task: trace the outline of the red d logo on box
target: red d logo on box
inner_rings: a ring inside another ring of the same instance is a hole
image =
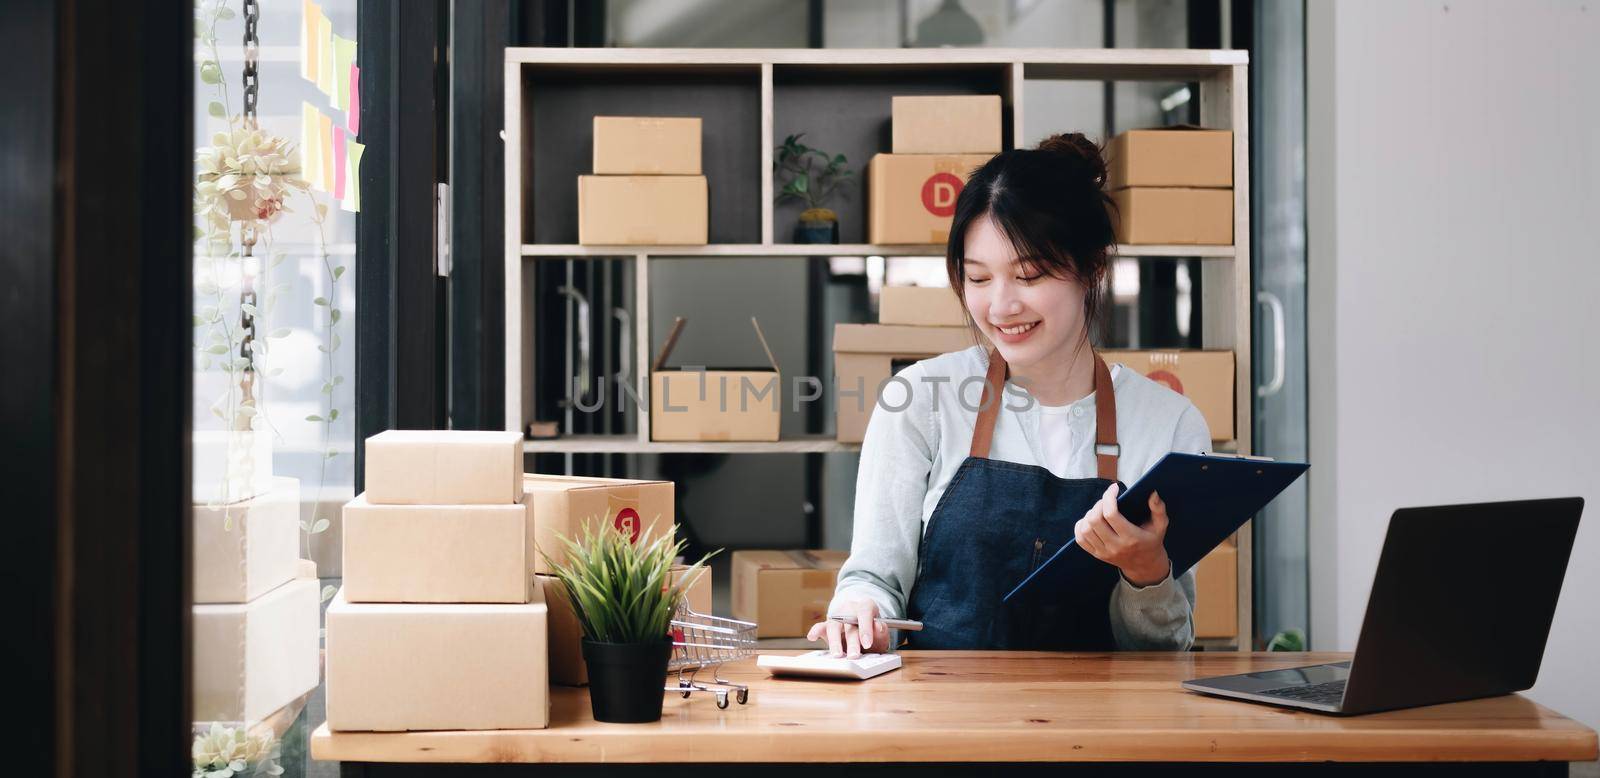
[[[964,184],[960,178],[948,172],[938,172],[928,178],[922,186],[921,195],[922,204],[929,213],[939,217],[948,217],[954,214],[956,202]]]
[[[1180,394],[1184,394],[1184,388],[1182,383],[1176,375],[1166,370],[1155,370],[1146,375],[1147,378],[1165,385],[1174,391]]]

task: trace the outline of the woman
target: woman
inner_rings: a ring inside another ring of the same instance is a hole
[[[909,647],[1078,650],[1185,649],[1192,644],[1193,575],[1188,571],[1175,580],[1162,542],[1169,517],[1157,494],[1150,497],[1151,521],[1138,527],[1118,513],[1115,497],[1170,451],[1202,452],[1211,440],[1203,417],[1188,399],[1130,369],[1106,365],[1090,346],[1090,326],[1097,318],[1113,233],[1103,160],[1097,147],[1080,134],[1050,137],[1035,149],[1002,152],[976,171],[959,196],[947,248],[948,275],[974,326],[991,343],[917,362],[888,383],[865,433],[858,476],[852,553],[839,575],[830,616],[854,616],[866,630],[831,619],[812,626],[809,640],[826,639],[833,655],[890,650],[890,633],[875,617],[922,620],[924,630],[904,633]],[[1069,539],[1108,565],[1094,583],[1004,603],[1003,596]]]

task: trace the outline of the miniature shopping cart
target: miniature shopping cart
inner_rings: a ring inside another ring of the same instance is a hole
[[[673,652],[667,671],[677,671],[677,686],[664,686],[665,692],[679,692],[685,699],[695,692],[714,693],[719,709],[727,709],[730,692],[741,706],[747,702],[749,694],[748,686],[721,679],[719,672],[720,665],[752,654],[756,648],[755,623],[696,613],[683,603],[672,621]],[[696,674],[707,667],[712,670],[712,681],[696,680]]]

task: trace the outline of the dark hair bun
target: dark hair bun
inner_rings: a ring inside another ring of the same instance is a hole
[[[1081,175],[1085,182],[1096,189],[1103,188],[1107,177],[1107,167],[1100,148],[1082,133],[1052,134],[1037,145],[1037,151],[1058,155],[1061,160],[1068,164],[1069,169]]]

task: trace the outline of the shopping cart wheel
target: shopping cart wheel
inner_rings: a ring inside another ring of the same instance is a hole
[[[691,696],[691,691],[685,690],[680,693],[682,698],[686,699]]]
[[[716,696],[717,705],[719,709],[726,709],[729,705],[729,700],[726,692],[718,692]]]
[[[736,693],[736,699],[739,704],[743,705],[747,703],[749,693],[749,689],[739,689]]]

